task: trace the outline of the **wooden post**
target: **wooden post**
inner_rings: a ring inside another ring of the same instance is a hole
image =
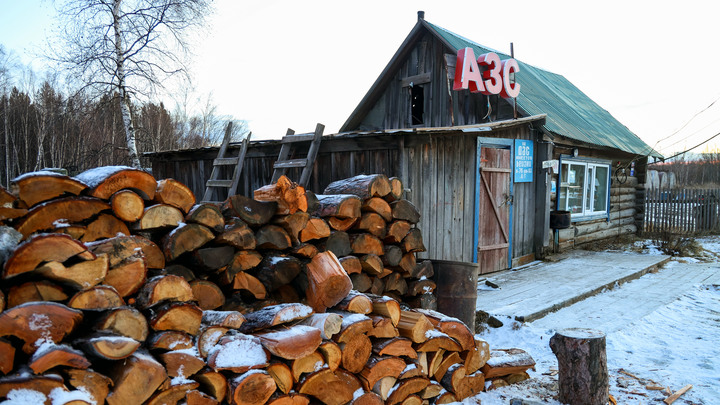
[[[570,328],[558,331],[550,340],[549,344],[551,349],[558,359],[559,375],[559,402],[571,405],[606,405],[609,399],[608,377],[605,334],[601,331],[581,328]]]

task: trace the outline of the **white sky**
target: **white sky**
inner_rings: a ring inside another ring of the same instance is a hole
[[[488,47],[507,53],[513,41],[516,59],[561,74],[653,147],[662,138],[667,137],[720,96],[720,52],[716,46],[719,3],[698,0],[674,1],[541,1],[519,0],[507,2],[399,0],[391,1],[366,0],[362,2],[267,0],[259,1],[215,0],[217,12],[209,21],[208,29],[196,49],[195,84],[201,94],[210,94],[220,113],[248,120],[255,139],[281,137],[289,126],[299,132],[312,131],[318,121],[326,125],[326,133],[336,133],[392,57],[416,22],[418,10],[424,10],[426,20]],[[24,49],[39,44],[52,25],[52,4],[38,0],[0,0],[0,43],[22,55]],[[698,117],[694,123],[658,146],[664,154],[694,145],[720,132],[720,106],[715,106]]]

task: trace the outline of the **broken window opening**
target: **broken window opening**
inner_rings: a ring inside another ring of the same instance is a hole
[[[424,124],[424,90],[422,86],[414,85],[416,86],[411,86],[411,111],[412,125],[420,125]]]

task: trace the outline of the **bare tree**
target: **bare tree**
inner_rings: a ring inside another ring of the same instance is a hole
[[[60,33],[60,38],[64,45],[54,49],[63,49],[64,53],[56,55],[56,59],[71,70],[83,89],[91,89],[97,94],[115,94],[121,99],[119,103],[130,161],[136,167],[141,167],[136,144],[136,133],[132,117],[132,99],[140,97],[148,97],[156,93],[170,77],[188,75],[184,62],[188,52],[188,37],[193,27],[200,27],[211,10],[210,0],[57,0],[61,5],[59,14],[65,23],[64,28]]]

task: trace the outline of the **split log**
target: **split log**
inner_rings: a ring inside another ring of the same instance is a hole
[[[442,385],[435,381],[431,380],[429,385],[418,394],[424,399],[430,399],[438,397],[445,390]]]
[[[264,285],[257,278],[246,272],[238,272],[234,277],[232,283],[232,288],[235,290],[244,291],[251,295],[256,299],[261,300],[267,298],[268,293]]]
[[[123,299],[113,287],[104,285],[99,285],[80,291],[70,298],[67,304],[69,307],[77,309],[93,311],[99,311],[107,309],[111,309],[121,307],[125,305],[125,303]]]
[[[420,219],[420,215],[417,209],[410,201],[406,200],[400,200],[390,203],[392,210],[392,215],[394,219],[399,220],[404,220],[414,224],[418,223]]]
[[[413,359],[417,359],[418,354],[412,346],[412,341],[403,337],[392,337],[394,338],[382,339],[375,339],[373,342],[373,352],[381,356],[404,356]]]
[[[378,197],[374,197],[368,199],[363,202],[361,209],[364,212],[373,212],[379,215],[387,222],[392,221],[392,210],[390,206],[384,199]]]
[[[145,353],[137,352],[122,362],[118,362],[112,369],[112,373],[108,376],[112,379],[114,387],[106,399],[108,405],[121,405],[133,403],[141,403],[150,398],[157,389],[167,378],[167,374],[164,367],[151,356]]]
[[[325,309],[335,305],[343,299],[348,294],[352,287],[352,283],[335,256],[332,252],[323,252],[316,255],[307,265],[308,289],[305,291],[308,304],[317,312],[324,312]]]
[[[266,255],[257,269],[255,275],[263,284],[269,292],[275,291],[282,286],[290,283],[302,270],[302,263],[295,257],[283,255]]]
[[[398,381],[397,384],[389,395],[386,401],[386,405],[393,405],[401,402],[406,399],[409,395],[418,393],[419,392],[429,385],[429,380],[424,377],[417,377]]]
[[[342,322],[339,333],[334,338],[335,341],[340,343],[349,341],[353,336],[360,334],[365,334],[373,327],[372,320],[368,317],[361,314],[356,314],[338,311],[337,311],[342,317]]]
[[[155,351],[180,350],[190,349],[193,348],[193,337],[186,332],[170,330],[166,330],[153,333],[148,340],[146,346],[148,350]]]
[[[244,333],[250,333],[287,323],[304,319],[312,314],[312,308],[306,305],[298,303],[289,303],[269,306],[245,315],[245,322],[239,330]]]
[[[214,310],[222,306],[225,302],[225,297],[221,289],[214,283],[210,281],[197,279],[190,282],[189,284],[191,288],[193,297],[198,303],[198,305],[203,311]]]
[[[61,376],[55,374],[43,375],[34,375],[28,372],[9,376],[0,379],[0,397],[7,398],[10,391],[17,390],[29,390],[41,393],[39,396],[33,396],[31,402],[41,403],[53,390],[58,389],[62,392],[68,392]],[[22,400],[18,403],[24,403]]]
[[[35,271],[44,277],[51,280],[57,281],[78,290],[89,288],[98,284],[104,280],[108,272],[109,259],[106,254],[101,254],[95,259],[77,263],[69,267],[65,267],[62,263],[54,261],[50,261],[39,267]]]
[[[442,349],[449,351],[458,352],[463,349],[457,341],[446,334],[436,330],[430,330],[426,333],[427,341],[417,345],[416,350],[420,352],[436,351]]]
[[[315,211],[309,212],[313,215],[321,217],[357,218],[360,217],[361,213],[362,200],[355,195],[343,194],[335,194],[331,195],[316,195],[318,202],[317,207]]]
[[[182,183],[173,179],[158,180],[154,199],[159,203],[166,204],[179,208],[186,215],[195,204],[196,198],[190,189]]]
[[[402,249],[398,246],[394,245],[384,245],[384,254],[382,258],[382,261],[385,266],[391,267],[395,267],[399,265],[403,257]]]
[[[83,353],[66,345],[44,344],[31,356],[28,366],[36,374],[41,374],[56,367],[66,367],[80,369],[86,369],[91,365]]]
[[[73,332],[83,319],[82,312],[69,308],[62,304],[45,302],[29,303],[5,310],[0,315],[0,336],[14,336],[24,341],[23,352],[30,354],[36,350],[38,344],[48,340],[54,343],[59,343],[67,335]]]
[[[232,334],[228,333],[209,351],[207,360],[208,366],[212,368],[216,371],[221,371],[226,370],[235,373],[243,373],[251,369],[264,368],[268,365],[269,358],[258,338],[238,333]]]
[[[212,231],[203,225],[197,224],[181,224],[162,238],[162,250],[166,260],[171,261],[177,258],[184,253],[195,250],[199,248],[214,239]]]
[[[447,390],[455,394],[457,398],[462,398],[462,383],[465,377],[465,367],[460,363],[455,363],[447,367],[445,372],[440,374],[444,375],[439,380],[442,386]],[[436,378],[439,374],[435,374]]]
[[[402,256],[399,265],[400,269],[402,269],[404,275],[409,275],[414,271],[417,266],[415,253],[407,253]]]
[[[105,239],[114,237],[118,235],[129,235],[130,232],[126,224],[119,219],[112,215],[101,213],[98,217],[91,222],[86,226],[83,234],[80,240],[84,242],[93,242],[97,240]]]
[[[299,383],[298,392],[302,394],[310,395],[327,405],[342,405],[347,403],[352,400],[354,391],[342,380],[336,376],[333,372],[326,368],[315,372],[307,376]]]
[[[393,325],[397,326],[400,320],[400,307],[399,302],[390,298],[385,296],[373,295],[368,295],[372,302],[373,309],[372,312],[390,318],[393,324]]]
[[[234,258],[235,248],[231,246],[217,246],[215,247],[206,247],[195,250],[190,253],[190,262],[192,263],[193,267],[204,271],[215,272],[229,264]]]
[[[343,218],[334,216],[329,216],[331,217],[326,217],[328,224],[333,230],[342,231],[347,231],[351,229],[356,222],[357,222],[358,218],[356,217]]]
[[[108,395],[110,391],[110,387],[113,383],[111,379],[97,372],[91,370],[77,369],[69,369],[64,372],[67,376],[66,382],[71,386],[77,389],[82,389],[88,393],[96,403],[102,403]]]
[[[108,166],[104,167],[98,167],[87,170],[74,177],[89,186],[88,195],[107,200],[116,192],[125,189],[130,189],[136,192],[146,200],[152,200],[155,194],[157,183],[153,176],[142,170],[124,166]]]
[[[339,345],[332,341],[325,341],[318,346],[318,350],[322,355],[324,359],[325,363],[332,372],[336,371],[341,364],[342,360],[342,351]]]
[[[226,244],[240,250],[252,250],[256,248],[256,241],[255,234],[243,221],[238,218],[232,219],[226,224],[223,232],[215,238],[215,242],[222,244]]]
[[[372,285],[372,280],[368,275],[364,273],[360,273],[354,270],[353,269],[353,274],[348,273],[350,276],[352,284],[352,288],[357,291],[365,293],[369,291]]]
[[[174,350],[157,355],[166,369],[169,377],[185,377],[193,375],[202,369],[205,365],[204,360],[198,356],[186,350]]]
[[[385,377],[378,381],[372,389],[375,393],[379,395],[383,401],[386,401],[394,388],[397,381],[397,379],[392,377]]]
[[[219,326],[231,329],[239,329],[245,321],[245,317],[238,311],[226,311],[204,310],[201,321],[204,326]]]
[[[344,269],[348,275],[362,273],[362,263],[358,257],[349,255],[349,256],[340,257],[338,259]]]
[[[15,347],[7,340],[3,338],[0,338],[0,373],[4,374],[8,374],[14,369],[15,355]]]
[[[337,304],[334,308],[338,310],[345,311],[362,314],[369,314],[372,310],[372,301],[365,295],[356,291],[350,291],[350,293]]]
[[[432,323],[421,313],[409,311],[401,311],[400,319],[397,326],[401,336],[408,337],[415,343],[421,343],[427,340],[426,332],[433,329]]]
[[[352,252],[352,248],[349,235],[343,231],[334,231],[323,241],[318,244],[319,249],[325,251],[331,251],[337,258],[342,258],[351,254]]]
[[[420,377],[424,375],[422,370],[420,366],[414,362],[410,362],[412,363],[407,364],[403,370],[398,377],[398,379],[404,379],[416,377]]]
[[[299,234],[306,226],[310,218],[310,214],[301,211],[297,211],[294,213],[289,215],[277,216],[273,217],[272,222],[273,224],[281,226],[289,235],[293,244],[299,243]]]
[[[263,256],[259,253],[253,250],[249,250],[245,251],[237,251],[234,256],[233,259],[227,268],[227,271],[230,271],[232,275],[240,271],[245,271],[250,270],[258,266],[263,260]]]
[[[3,270],[3,278],[8,278],[31,271],[38,267],[43,261],[49,261],[64,262],[75,255],[84,260],[91,260],[97,258],[94,254],[88,251],[85,245],[67,235],[61,234],[42,234],[34,237],[18,245],[5,263]]]
[[[394,220],[387,228],[387,232],[384,241],[391,244],[397,244],[401,242],[409,232],[411,228],[410,222],[403,220]]]
[[[352,405],[383,405],[384,403],[381,397],[377,394],[373,392],[365,392],[361,395],[357,396],[353,398]]]
[[[137,351],[142,343],[129,337],[98,333],[98,334],[91,335],[76,342],[77,346],[83,348],[84,352],[96,358],[103,360],[112,360],[112,361],[124,359],[130,356]]]
[[[436,380],[442,383],[442,380],[450,368],[455,365],[462,365],[461,358],[457,352],[450,352],[448,355],[444,349],[440,349],[435,352],[437,355],[433,356],[429,369]],[[462,371],[463,374],[458,378],[462,379],[466,373],[464,367]],[[457,394],[456,392],[446,387],[447,389]]]
[[[221,211],[217,206],[211,203],[204,203],[202,204],[197,204],[192,207],[185,217],[185,222],[203,225],[217,232],[222,232],[225,225],[225,220]]]
[[[307,243],[303,243],[292,248],[291,253],[297,256],[304,258],[310,259],[316,255],[320,251],[315,245]]]
[[[433,310],[419,309],[414,310],[426,316],[436,330],[446,334],[456,340],[461,346],[463,351],[470,350],[477,347],[474,335],[464,323],[458,319],[443,314]],[[487,342],[481,341],[486,345],[487,345]]]
[[[312,351],[311,353],[297,359],[292,360],[290,365],[292,376],[294,381],[300,381],[303,375],[314,372],[321,368],[325,365],[323,355],[317,351]]]
[[[401,246],[404,252],[425,252],[426,250],[425,246],[424,246],[420,229],[416,228],[412,228],[408,233],[403,239],[401,243]]]
[[[234,405],[262,405],[267,401],[276,389],[275,381],[266,371],[258,371],[256,372],[247,372],[234,378],[228,382],[229,388],[229,395],[230,403]]]
[[[110,200],[110,204],[113,214],[118,218],[126,222],[135,222],[141,218],[145,209],[145,204],[142,197],[133,191],[125,189],[126,190],[121,190],[112,195]]]
[[[371,390],[374,385],[382,378],[389,377],[398,378],[401,372],[405,369],[406,365],[404,361],[398,357],[389,357],[371,356],[363,368],[360,372],[360,376],[362,376],[367,384],[364,390]]]
[[[437,287],[435,282],[431,279],[423,278],[423,279],[411,281],[408,285],[408,290],[406,294],[410,297],[414,297],[423,294],[429,293],[433,293]]]
[[[194,304],[183,302],[170,302],[157,305],[150,310],[149,325],[155,331],[173,330],[185,332],[194,336],[199,332],[202,320],[202,310]]]
[[[155,405],[176,404],[185,399],[188,392],[195,389],[200,385],[196,382],[184,382],[173,385],[171,381],[169,387],[165,388],[164,386],[147,401],[144,405]]]
[[[490,351],[490,357],[486,363],[481,369],[487,379],[500,376],[500,377],[516,373],[523,372],[535,365],[534,361],[528,353],[521,349],[500,349]]]
[[[395,292],[401,296],[406,294],[408,289],[407,283],[401,273],[397,272],[393,272],[385,278],[385,292]]]
[[[137,310],[131,307],[122,307],[109,310],[101,315],[94,327],[99,331],[107,331],[119,335],[128,337],[140,342],[144,342],[148,336],[148,326],[146,318]]]
[[[183,223],[184,217],[183,212],[178,208],[174,206],[166,204],[155,204],[144,209],[143,215],[139,219],[139,220],[132,224],[132,228],[137,231],[143,231],[160,229],[165,228],[175,228],[181,223]]]
[[[370,254],[374,254],[380,256],[384,255],[384,246],[382,242],[376,237],[372,235],[363,233],[364,234],[356,234],[351,237],[352,253],[357,255]]]
[[[490,357],[490,348],[488,343],[481,339],[475,337],[475,347],[472,349],[462,353],[461,356],[466,367],[466,372],[471,374],[482,368]]]
[[[251,198],[240,195],[235,195],[229,197],[222,205],[221,210],[226,217],[238,217],[251,226],[261,226],[267,224],[275,213],[277,209],[277,203],[273,201],[257,201]]]
[[[304,395],[295,393],[287,393],[284,395],[275,394],[268,400],[267,405],[307,405],[311,402],[308,397]]]
[[[375,275],[375,276],[383,274],[384,269],[383,260],[377,254],[372,253],[366,254],[360,257],[361,269],[366,273],[370,275]]]
[[[223,402],[226,398],[228,390],[228,383],[226,377],[219,372],[206,368],[193,376],[193,379],[199,382],[203,391],[208,393],[218,401]]]
[[[141,250],[135,254],[125,259],[121,262],[109,269],[103,281],[103,284],[113,287],[121,297],[127,297],[136,293],[145,283],[147,276],[147,262]],[[98,257],[106,257],[106,254],[102,254]]]
[[[315,351],[322,341],[320,330],[311,326],[301,325],[295,325],[285,329],[263,331],[256,334],[265,349],[275,356],[290,360],[297,359],[304,357]]]
[[[293,388],[294,380],[292,372],[290,368],[286,363],[276,362],[269,365],[266,369],[266,371],[274,380],[278,390],[287,395]]]
[[[304,188],[283,175],[278,179],[276,183],[264,186],[254,191],[253,197],[257,201],[272,201],[277,202],[277,214],[292,214],[298,211],[306,212],[308,208],[308,203]]]
[[[162,276],[157,276],[152,278],[145,283],[137,295],[135,304],[144,310],[161,302],[170,301],[174,301],[185,302],[194,300],[192,289],[190,285],[184,278],[173,275],[166,275]]]
[[[229,330],[228,327],[211,325],[202,328],[202,329],[197,336],[196,341],[196,346],[200,356],[206,359],[210,350],[212,349]]]
[[[364,200],[374,197],[385,197],[391,190],[389,179],[384,174],[372,174],[370,175],[359,175],[351,178],[335,181],[328,185],[323,192],[323,194],[352,194],[357,196]]]
[[[355,224],[353,228],[359,231],[364,231],[369,233],[381,239],[384,238],[387,232],[386,226],[386,222],[379,214],[372,212],[367,212],[362,214],[360,218]]]
[[[307,223],[305,227],[301,231],[299,237],[299,242],[307,242],[313,240],[325,238],[329,237],[331,235],[331,231],[326,221],[321,218],[310,218]]]
[[[373,322],[373,328],[366,334],[371,337],[382,338],[390,338],[399,336],[399,332],[395,326],[392,323],[391,319],[383,316],[377,315],[369,315]]]
[[[550,340],[550,348],[558,359],[559,377],[559,401],[572,405],[581,403],[593,405],[607,404],[609,395],[609,390],[605,334],[597,330],[577,328],[571,328],[558,331]],[[505,375],[524,371],[535,364],[527,353],[516,349],[511,352],[501,352],[503,356],[494,355],[498,351],[492,351],[491,356],[483,370],[488,366],[490,373],[485,372],[486,378],[499,375],[497,370],[503,367]],[[498,364],[501,358],[507,359]],[[511,368],[513,372],[505,372]]]
[[[67,300],[68,296],[61,287],[48,281],[32,281],[11,287],[8,293],[7,300],[8,308],[16,307],[25,303],[34,302],[63,302]]]
[[[282,227],[275,225],[264,225],[257,231],[255,236],[256,240],[256,247],[259,249],[263,249],[284,250],[292,246],[292,243],[290,237]]]
[[[364,334],[357,334],[345,342],[339,344],[342,351],[342,357],[341,364],[344,369],[352,373],[359,373],[367,362],[372,352],[372,345],[369,338]]]
[[[315,327],[321,331],[321,337],[324,339],[330,339],[340,331],[343,319],[340,315],[333,313],[314,313],[301,321],[301,324]]]
[[[425,260],[417,264],[411,273],[411,277],[419,279],[423,277],[430,279],[434,276],[434,271],[431,260]]]
[[[29,207],[31,207],[39,203],[67,195],[80,195],[88,186],[82,182],[67,176],[47,171],[38,171],[24,174],[12,180],[10,186],[12,193]]]
[[[404,191],[402,182],[399,178],[395,177],[389,178],[391,190],[385,197],[386,200],[390,202],[401,199],[403,195],[403,191]]]
[[[110,260],[110,268],[114,267],[124,260],[136,254],[137,249],[140,249],[146,260],[148,268],[157,269],[161,269],[165,267],[165,258],[159,247],[153,242],[148,239],[141,236],[134,235],[130,236],[118,236],[105,240],[86,244],[89,249],[97,255],[105,253]]]

